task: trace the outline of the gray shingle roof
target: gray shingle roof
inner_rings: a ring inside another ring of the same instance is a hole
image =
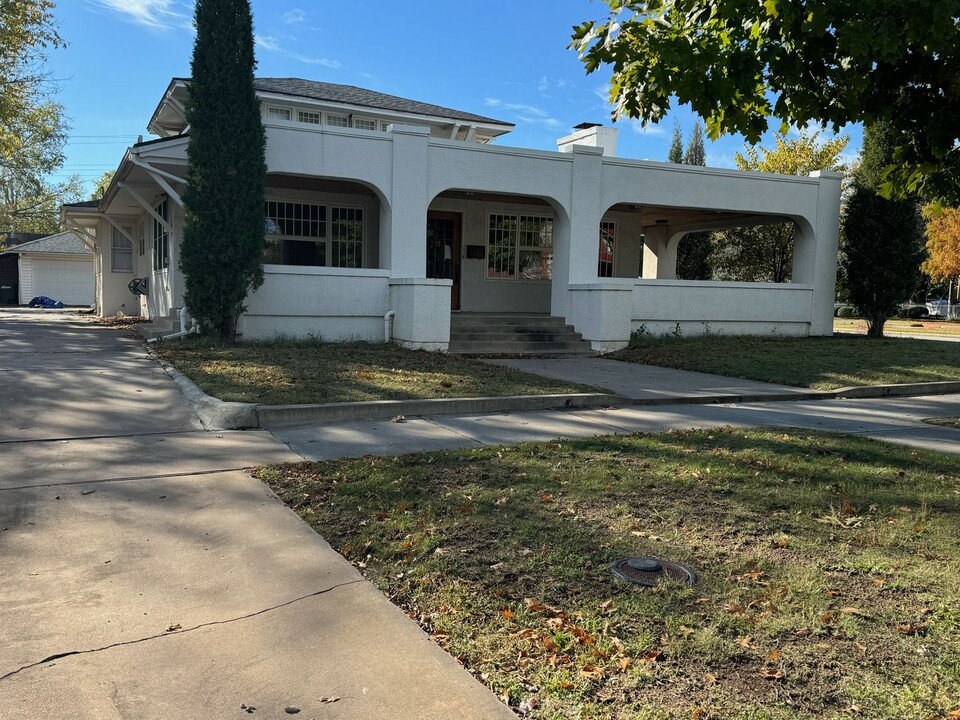
[[[36,253],[41,254],[46,253],[65,254],[92,255],[93,253],[86,245],[83,240],[72,231],[66,231],[17,245],[7,250],[8,253]]]
[[[63,207],[88,208],[96,208],[99,206],[100,200],[90,200],[86,201],[67,203],[63,203]]]
[[[462,121],[495,124],[510,127],[514,127],[512,123],[439,106],[377,92],[353,86],[290,78],[257,78],[254,85],[258,91],[275,93],[383,110],[429,116]]]

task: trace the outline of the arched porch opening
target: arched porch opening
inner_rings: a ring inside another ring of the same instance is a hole
[[[389,216],[389,205],[383,193],[368,184],[348,179],[304,176],[270,172],[266,177],[265,196],[265,209],[267,243],[265,265],[283,265],[359,269],[375,269],[384,267],[381,250],[381,231],[384,216]]]
[[[428,278],[449,278],[452,282],[451,308],[453,312],[550,314],[551,295],[555,253],[569,243],[569,224],[566,213],[558,203],[543,197],[458,189],[449,189],[437,195],[429,205],[427,214],[426,271]]]

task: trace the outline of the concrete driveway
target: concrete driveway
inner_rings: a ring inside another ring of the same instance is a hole
[[[514,715],[264,487],[238,468],[301,459],[285,445],[263,432],[204,432],[175,385],[147,355],[138,339],[65,313],[0,311],[0,580],[0,719],[283,718],[287,717],[322,718],[508,718]]]

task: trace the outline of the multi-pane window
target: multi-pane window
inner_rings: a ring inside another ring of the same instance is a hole
[[[111,271],[128,273],[133,272],[133,251],[132,242],[120,232],[118,228],[113,228],[111,248]]]
[[[333,127],[349,127],[349,120],[347,116],[343,115],[336,115],[326,114],[325,119],[326,125]]]
[[[377,130],[378,126],[377,121],[372,119],[353,117],[353,127],[357,129],[372,130]]]
[[[269,106],[267,109],[266,114],[268,119],[273,120],[290,121],[292,118],[292,112],[290,108]]]
[[[321,123],[321,114],[317,112],[298,110],[298,121],[301,123],[313,124],[318,125]]]
[[[270,200],[265,203],[267,243],[264,262],[270,264],[309,266],[326,266],[356,268],[362,267],[362,253],[364,226],[362,210],[358,208],[329,207],[319,204]]]
[[[363,210],[356,208],[342,208],[332,207],[331,212],[331,266],[338,267],[358,268],[362,266],[363,220]]]
[[[615,250],[615,223],[611,221],[604,221],[600,222],[599,235],[598,270],[598,277],[613,277]]]
[[[160,222],[157,218],[153,218],[153,270],[160,270],[169,267],[169,236],[164,224]],[[169,201],[165,199],[154,208],[155,212],[169,225]]]
[[[553,218],[544,216],[497,214],[490,214],[489,219],[487,276],[491,278],[507,279],[548,280],[552,277],[553,241]]]

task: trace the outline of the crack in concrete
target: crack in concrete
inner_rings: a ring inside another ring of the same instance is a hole
[[[0,487],[0,492],[63,487],[82,485],[120,482],[143,481],[182,478],[219,474],[227,472],[246,471],[256,466],[245,465],[238,467],[230,467],[197,471],[178,472],[162,474],[81,480],[75,480],[37,484],[6,487]]]
[[[193,428],[180,430],[150,432],[79,436],[71,436],[47,438],[0,439],[0,445],[6,445],[36,443],[48,443],[74,441],[97,440],[101,439],[118,440],[126,438],[139,438],[157,436],[169,436],[191,434],[213,434],[214,431],[201,430]]]
[[[304,595],[264,609],[226,620],[211,621],[188,627],[131,640],[114,643],[101,647],[63,652],[52,655],[38,661],[24,665],[1,676],[0,682],[10,678],[22,672],[63,658],[80,655],[98,653],[114,648],[138,644],[158,639],[180,635],[208,627],[229,624],[249,619],[289,606],[307,599],[317,597],[347,586],[367,582],[364,578],[337,584],[325,589]]]

